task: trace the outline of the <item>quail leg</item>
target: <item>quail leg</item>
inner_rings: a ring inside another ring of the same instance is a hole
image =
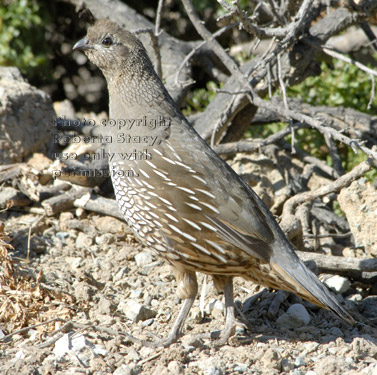
[[[184,323],[192,306],[195,299],[196,296],[185,299],[178,315],[173,325],[167,338],[157,341],[149,346],[156,346],[156,347],[160,346],[167,347],[173,343],[177,341],[181,334]]]
[[[233,281],[232,277],[220,276],[216,275],[212,275],[214,282],[215,288],[219,291],[223,291],[224,293],[226,315],[225,326],[221,331],[215,331],[208,333],[196,335],[197,338],[204,339],[208,339],[213,340],[216,345],[221,345],[227,342],[227,341],[232,334],[234,330],[236,320],[235,317],[234,307],[233,292]]]
[[[173,268],[178,284],[177,293],[180,298],[185,299],[179,313],[171,329],[169,334],[166,338],[153,341],[147,341],[129,337],[130,341],[139,343],[145,346],[152,347],[167,347],[173,343],[177,341],[181,334],[184,323],[195,300],[198,288],[197,281],[195,273],[187,272],[177,268]]]
[[[235,322],[234,302],[233,295],[233,279],[230,277],[228,277],[224,286],[224,294],[226,314],[226,320],[224,329],[220,331],[220,336],[216,343],[220,345],[225,344],[229,338],[234,332]]]
[[[185,299],[178,315],[172,327],[168,336],[163,339],[159,339],[155,341],[149,341],[140,339],[133,336],[129,334],[125,333],[121,334],[124,336],[131,342],[135,343],[140,344],[147,347],[167,347],[176,342],[180,336],[185,321],[195,299],[196,296]],[[156,335],[150,335],[154,337]]]

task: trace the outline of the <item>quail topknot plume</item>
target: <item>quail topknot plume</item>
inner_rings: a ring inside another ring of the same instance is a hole
[[[226,311],[226,324],[220,335],[219,342],[226,342],[235,325],[232,277],[239,276],[270,288],[286,290],[333,312],[348,323],[353,324],[353,319],[315,275],[300,261],[273,216],[253,190],[209,147],[188,122],[172,99],[155,71],[143,45],[134,34],[105,19],[99,20],[86,16],[91,24],[85,37],[74,45],[74,49],[83,51],[94,64],[101,69],[107,81],[109,93],[109,116],[113,121],[105,127],[106,134],[112,137],[113,141],[109,146],[109,166],[117,201],[125,219],[142,243],[156,252],[173,266],[178,284],[177,293],[184,302],[168,337],[153,344],[167,346],[177,340],[197,293],[196,271],[211,275],[217,288],[224,291]]]

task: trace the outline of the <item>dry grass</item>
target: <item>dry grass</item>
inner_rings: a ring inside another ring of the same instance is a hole
[[[42,274],[41,270],[36,278],[21,262],[13,261],[8,252],[15,250],[9,243],[10,239],[4,231],[4,226],[0,223],[0,322],[2,330],[8,333],[21,328],[40,323],[58,317],[64,319],[70,318],[73,312],[71,307],[74,303],[73,297],[54,289],[47,288],[41,284]],[[55,324],[49,324],[37,328],[41,333],[55,329]]]

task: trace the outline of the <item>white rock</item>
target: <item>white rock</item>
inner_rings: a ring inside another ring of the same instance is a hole
[[[134,257],[138,267],[142,267],[147,265],[153,262],[153,256],[151,253],[147,252],[143,252],[139,253]]]
[[[113,279],[114,281],[115,282],[120,281],[127,277],[127,276],[129,272],[129,268],[127,267],[122,267],[116,274]]]
[[[135,322],[137,322],[141,320],[146,320],[155,317],[157,313],[153,310],[149,309],[145,306],[133,300],[130,299],[126,301],[122,301],[118,306],[118,310],[120,310],[125,314],[127,318]]]
[[[70,341],[69,334],[66,334],[58,340],[56,342],[54,347],[53,352],[58,359],[62,358],[65,354],[69,352],[70,348]]]
[[[25,354],[21,348],[16,354],[15,357],[17,359],[25,359],[26,355],[25,357]]]
[[[234,367],[234,371],[240,373],[247,373],[249,369],[250,366],[248,364],[242,363],[237,363]]]
[[[287,312],[279,317],[276,322],[278,326],[289,328],[296,328],[307,325],[309,324],[311,319],[309,314],[305,308],[302,304],[295,304],[289,307]]]
[[[217,359],[213,358],[206,358],[208,359],[199,360],[197,363],[198,366],[202,371],[204,375],[220,375],[224,374]]]
[[[217,299],[214,305],[214,310],[218,310],[222,312],[224,311],[225,307],[224,303],[222,301],[218,300]]]
[[[76,247],[79,248],[88,248],[93,242],[92,238],[90,237],[86,234],[82,232],[80,232],[77,237],[76,242]]]
[[[183,373],[183,367],[178,361],[172,360],[174,361],[170,361],[168,365],[168,370],[169,374],[176,375],[184,374]]]
[[[80,361],[84,363],[88,363],[91,359],[99,355],[107,355],[107,350],[102,347],[95,345],[88,340],[86,338],[83,334],[67,333],[55,343],[55,346],[53,352],[59,361],[65,356],[68,355],[71,359]]]
[[[131,375],[132,373],[132,369],[127,365],[123,364],[122,366],[116,369],[113,373],[113,375]]]
[[[303,357],[302,356],[298,356],[295,360],[295,363],[294,363],[296,367],[305,366],[306,364],[306,363]]]
[[[211,298],[207,305],[205,309],[205,313],[208,315],[210,315],[212,312],[214,308],[215,304],[217,300],[218,299],[212,298]]]
[[[346,278],[338,275],[334,275],[324,281],[327,286],[334,292],[342,294],[348,291],[351,285],[350,281]]]
[[[143,296],[143,291],[139,289],[133,289],[130,294],[130,298],[132,299],[139,298]]]

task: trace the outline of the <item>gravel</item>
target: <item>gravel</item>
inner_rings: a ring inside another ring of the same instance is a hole
[[[206,281],[209,287],[202,306],[198,297],[184,327],[184,336],[176,343],[167,348],[150,349],[128,342],[122,332],[129,333],[139,338],[151,339],[151,333],[159,337],[166,337],[179,310],[181,303],[175,292],[176,283],[169,266],[133,240],[125,242],[124,231],[109,233],[102,232],[122,223],[115,219],[87,214],[85,226],[78,227],[76,213],[69,213],[56,218],[49,218],[48,239],[43,252],[31,252],[30,263],[23,265],[27,273],[37,275],[43,270],[42,285],[34,293],[47,293],[44,284],[54,291],[46,294],[39,307],[44,314],[44,320],[59,317],[78,325],[66,325],[62,322],[56,322],[15,334],[0,344],[0,374],[58,374],[91,374],[95,375],[152,374],[261,374],[320,375],[324,374],[377,375],[377,332],[375,325],[377,298],[372,295],[365,298],[363,289],[351,284],[347,293],[359,296],[351,300],[345,299],[348,307],[357,318],[359,313],[368,318],[354,327],[344,324],[329,312],[307,303],[292,295],[282,302],[276,318],[268,319],[268,309],[276,293],[262,288],[240,279],[235,279],[235,296],[238,318],[241,322],[227,344],[219,346],[196,335],[219,330],[224,326],[223,296],[216,293],[211,280]],[[28,227],[26,214],[11,212],[6,221],[6,230],[21,231]],[[5,335],[13,331],[11,322],[0,324],[0,334]],[[200,291],[204,277],[199,275]],[[18,257],[26,257],[26,251]]]

